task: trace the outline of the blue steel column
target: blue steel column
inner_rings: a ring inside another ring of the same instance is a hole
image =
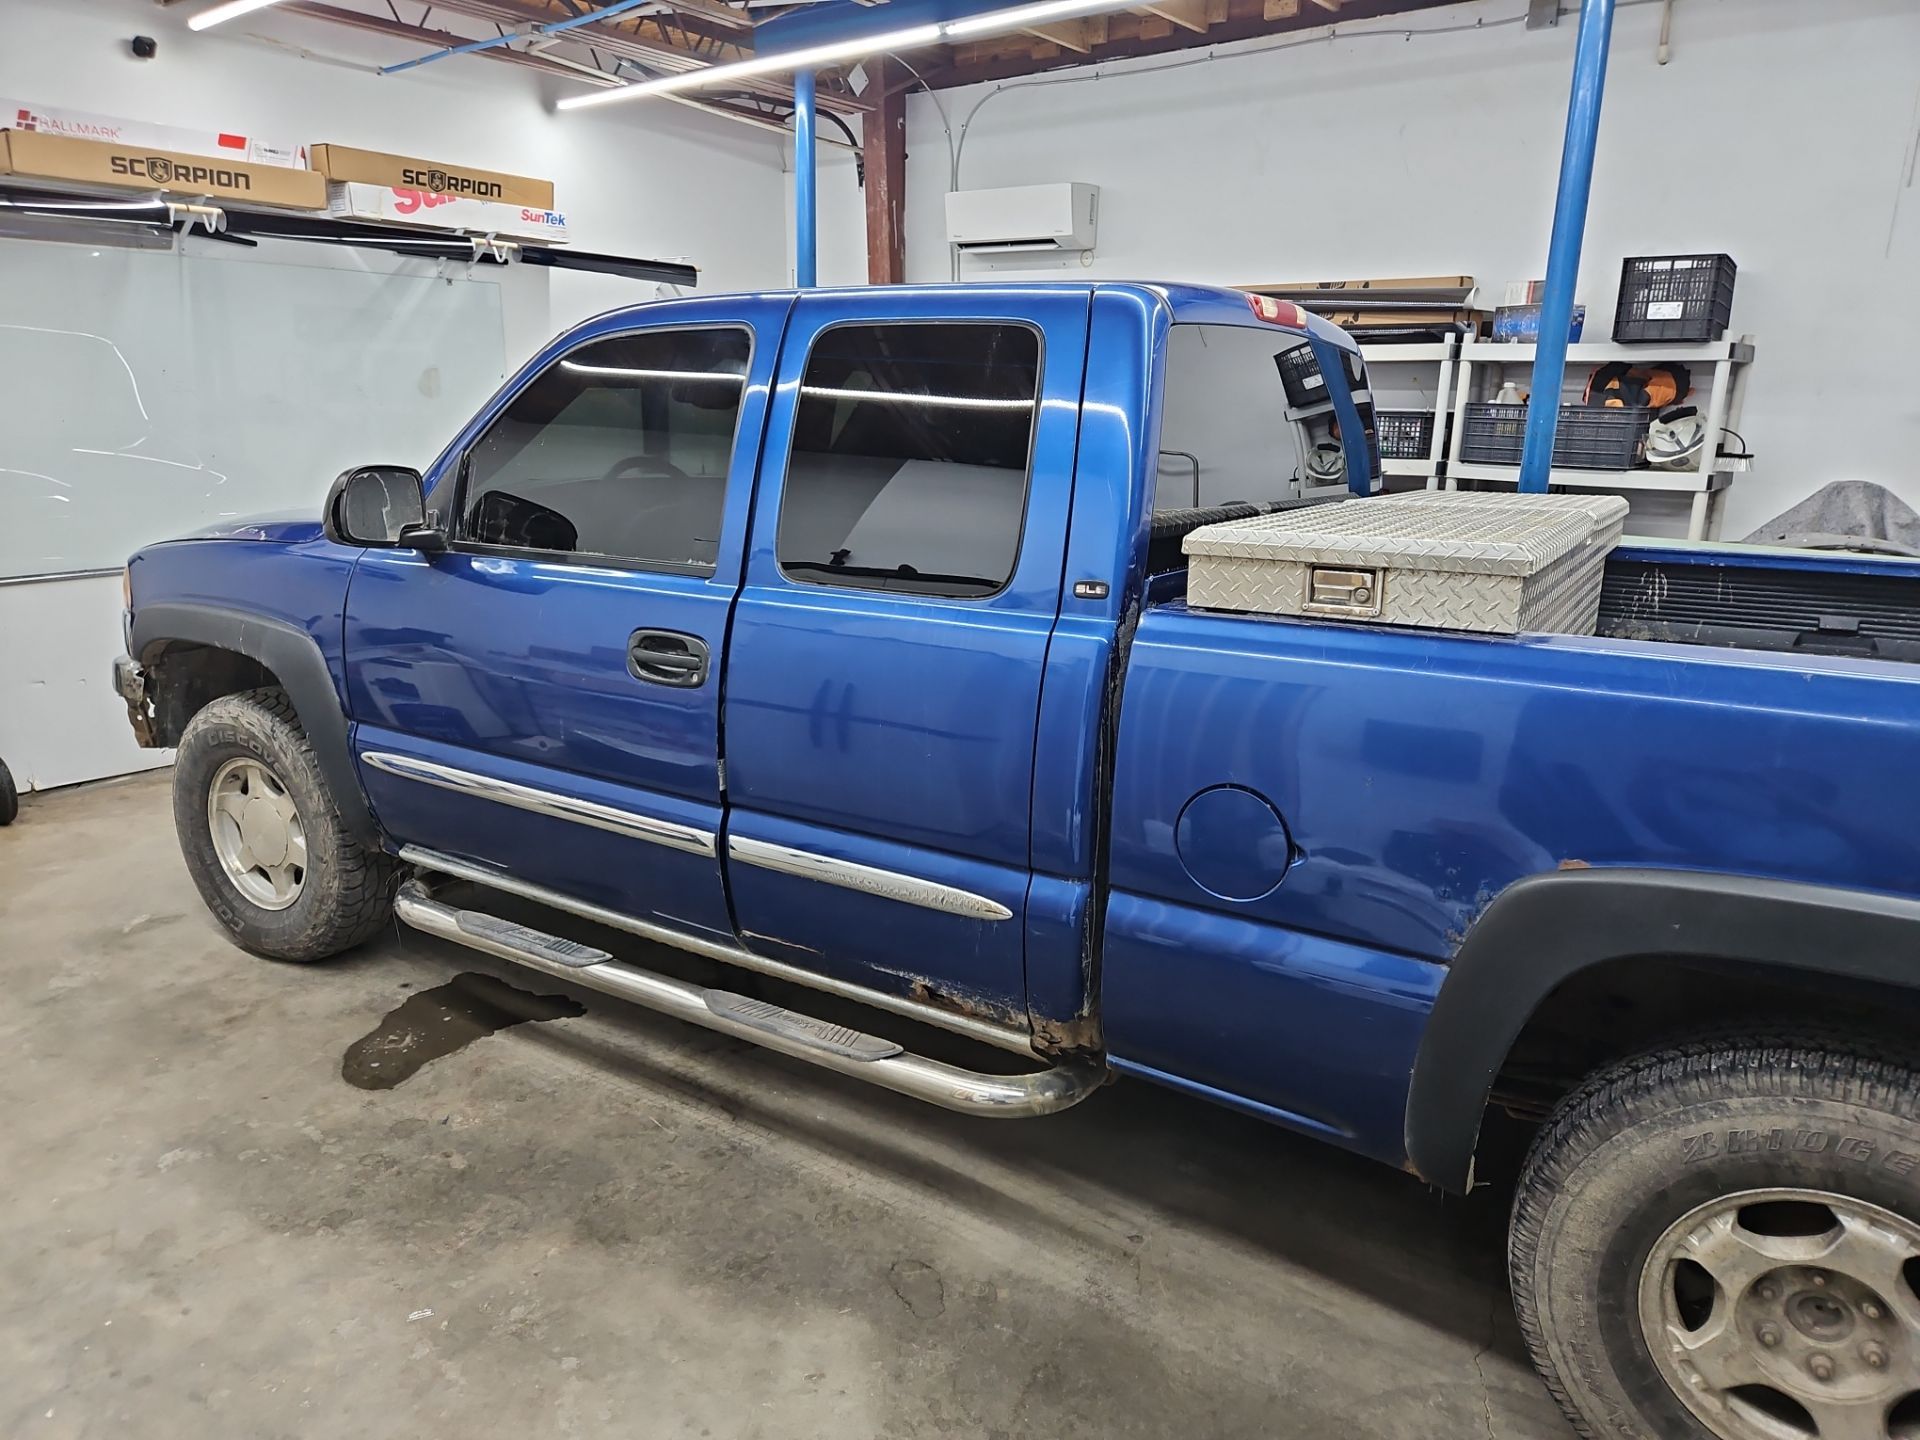
[[[796,71],[793,77],[795,136],[794,186],[796,241],[796,284],[803,288],[816,286],[816,232],[817,218],[815,160],[816,105],[815,100],[815,76],[811,70]]]
[[[1615,0],[1583,0],[1580,11],[1571,93],[1545,281],[1518,489],[1543,493],[1548,486],[1575,289],[1589,199]]]

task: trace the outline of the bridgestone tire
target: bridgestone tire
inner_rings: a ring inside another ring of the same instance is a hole
[[[393,858],[362,846],[344,826],[292,704],[282,689],[265,687],[210,701],[187,725],[178,748],[173,781],[173,808],[177,834],[186,865],[206,905],[242,948],[265,958],[302,963],[327,958],[371,939],[389,923],[400,868]],[[210,785],[223,765],[242,756],[261,761],[284,786],[296,807],[307,841],[307,865],[298,897],[285,909],[266,909],[250,901],[227,874],[214,847],[208,816]]]
[[[1768,1188],[1823,1191],[1869,1203],[1920,1223],[1920,1074],[1865,1045],[1748,1037],[1681,1047],[1633,1059],[1595,1076],[1564,1101],[1535,1139],[1520,1179],[1509,1236],[1510,1279],[1520,1325],[1539,1371],[1580,1434],[1591,1440],[1700,1440],[1713,1434],[1682,1404],[1650,1354],[1639,1319],[1639,1277],[1656,1242],[1681,1216],[1719,1197]]]
[[[10,825],[17,816],[19,807],[17,790],[10,771],[3,761],[0,761],[0,826]]]

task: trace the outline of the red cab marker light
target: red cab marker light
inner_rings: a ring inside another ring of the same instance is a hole
[[[1249,293],[1246,298],[1255,317],[1268,323],[1304,330],[1307,326],[1306,312],[1292,302],[1264,295]]]

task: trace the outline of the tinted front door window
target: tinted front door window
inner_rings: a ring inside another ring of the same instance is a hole
[[[709,572],[715,563],[728,469],[752,343],[747,332],[733,328],[652,332],[613,337],[585,345],[558,360],[521,392],[472,448],[468,460],[460,538],[485,546],[613,559],[665,570]]]

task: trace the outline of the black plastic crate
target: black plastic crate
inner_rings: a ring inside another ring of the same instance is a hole
[[[1297,409],[1321,403],[1328,399],[1325,379],[1311,346],[1304,343],[1277,355],[1276,361],[1283,386],[1290,406]]]
[[[1671,342],[1702,343],[1721,339],[1729,325],[1737,270],[1735,262],[1726,254],[1628,257],[1624,260],[1612,338],[1619,343]]]
[[[1425,460],[1430,454],[1435,416],[1433,411],[1408,411],[1380,410],[1377,417],[1380,448],[1383,458]]]
[[[1560,407],[1552,458],[1554,467],[1601,470],[1629,470],[1641,459],[1651,415],[1649,408]],[[1474,403],[1466,404],[1460,454],[1463,462],[1515,465],[1521,462],[1528,406],[1524,403]]]

